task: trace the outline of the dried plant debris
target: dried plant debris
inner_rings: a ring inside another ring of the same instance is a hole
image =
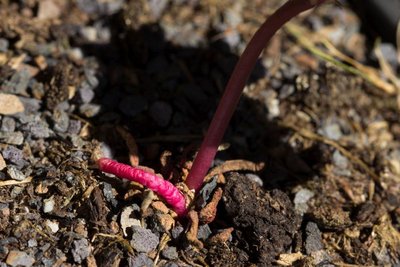
[[[399,63],[394,45],[377,42],[373,53],[357,17],[345,6],[326,5],[314,10],[310,15],[292,20],[297,25],[277,34],[261,57],[250,79],[224,140],[229,145],[219,152],[205,184],[196,197],[182,182],[178,187],[186,193],[188,202],[194,200],[189,217],[179,220],[163,200],[142,187],[99,172],[91,160],[101,144],[111,158],[132,165],[142,165],[174,183],[184,181],[196,151],[230,73],[241,51],[261,22],[282,4],[284,0],[258,1],[178,1],[31,0],[27,1],[0,1],[0,229],[0,266],[268,266],[275,265],[326,266],[399,266],[400,196],[400,132],[398,90]],[[295,30],[303,31],[305,35],[297,36]]]

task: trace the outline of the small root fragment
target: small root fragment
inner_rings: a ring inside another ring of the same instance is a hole
[[[211,237],[208,241],[210,244],[223,243],[227,242],[229,239],[231,235],[231,233],[235,230],[233,229],[235,228],[231,227],[223,230],[219,233]]]
[[[187,240],[193,244],[193,245],[199,249],[202,249],[204,246],[202,242],[197,238],[198,233],[199,219],[197,212],[192,210],[188,213],[188,217],[191,223],[190,227],[186,235]]]
[[[0,181],[0,187],[6,186],[17,185],[21,184],[30,183],[32,181],[32,177],[30,176],[25,179],[21,181],[13,180]]]
[[[199,218],[202,224],[208,224],[212,222],[215,218],[217,211],[217,206],[219,202],[222,197],[223,191],[221,188],[217,188],[210,202],[200,211]]]
[[[247,171],[258,172],[262,170],[264,168],[265,164],[264,162],[256,163],[250,161],[244,160],[239,160],[241,159],[237,160],[232,160],[226,161],[222,164],[218,166],[213,168],[206,176],[204,180],[205,183],[209,181],[210,179],[216,175],[219,175],[227,172],[236,171]]]
[[[138,148],[136,142],[134,138],[127,130],[120,126],[117,126],[116,130],[121,137],[123,139],[124,139],[126,144],[128,148],[129,154],[129,160],[131,165],[135,167],[139,165],[139,157]]]

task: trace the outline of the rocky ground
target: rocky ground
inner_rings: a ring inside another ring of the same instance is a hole
[[[276,35],[262,55],[247,86],[204,187],[187,219],[178,221],[171,210],[156,195],[142,187],[99,172],[92,159],[92,153],[100,148],[109,156],[122,162],[146,166],[175,183],[184,179],[234,65],[254,31],[283,1],[201,0],[73,0],[30,0],[20,1],[2,0],[0,4],[0,152],[0,266],[272,266],[400,266],[400,142],[398,56],[393,45],[367,38],[357,17],[347,6],[327,5],[300,16]]]

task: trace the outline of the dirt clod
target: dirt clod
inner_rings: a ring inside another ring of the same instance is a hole
[[[286,194],[278,190],[266,191],[257,184],[244,176],[234,173],[228,176],[223,198],[227,214],[232,220],[235,231],[235,238],[239,243],[241,248],[247,252],[254,263],[261,262],[268,264],[272,264],[276,258],[280,254],[288,250],[293,243],[293,239],[300,226],[300,218],[295,212],[292,203]]]

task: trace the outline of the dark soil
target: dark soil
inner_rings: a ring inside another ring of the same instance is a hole
[[[176,183],[185,177],[238,56],[257,28],[283,1],[114,0],[44,0],[0,1],[0,266],[347,266],[400,266],[400,137],[399,102],[395,91],[383,90],[379,82],[391,83],[388,71],[381,68],[372,48],[373,41],[360,32],[360,21],[347,6],[325,5],[293,21],[311,33],[303,35],[326,55],[342,60],[318,41],[327,38],[342,53],[371,68],[377,75],[373,84],[359,72],[347,73],[348,63],[342,65],[324,60],[305,48],[288,27],[279,32],[262,55],[245,90],[213,166],[217,174],[209,179],[199,194],[189,218],[178,220],[162,200],[143,187],[100,172],[93,161],[93,152],[100,150],[107,156],[128,164],[137,162]],[[383,43],[379,47],[395,76],[399,73],[399,62],[394,45]],[[216,196],[223,191],[221,200]]]

